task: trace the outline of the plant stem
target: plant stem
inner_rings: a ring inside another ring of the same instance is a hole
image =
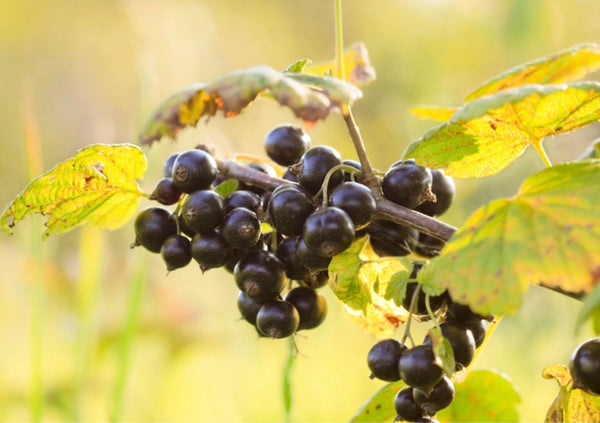
[[[344,55],[343,51],[344,47],[343,40],[342,10],[342,0],[334,0],[335,6],[335,26],[336,32],[335,36],[336,44],[335,48],[336,52],[336,68],[337,78],[345,81],[344,59]]]
[[[536,151],[542,160],[543,162],[546,167],[552,167],[552,164],[549,159],[542,144],[542,140],[533,143],[533,145]]]
[[[379,184],[368,156],[366,150],[364,143],[360,134],[359,128],[355,121],[350,106],[347,111],[343,116],[345,122],[361,165],[362,175],[361,179],[373,192],[377,199],[382,198],[382,196]]]
[[[291,411],[293,398],[292,393],[292,389],[291,376],[296,355],[297,355],[297,350],[294,339],[293,337],[289,337],[288,344],[288,355],[284,365],[283,374],[283,386],[282,386],[285,415],[285,422],[288,423],[291,421]]]

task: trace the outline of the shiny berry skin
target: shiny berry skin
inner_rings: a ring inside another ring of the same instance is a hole
[[[248,296],[241,290],[238,295],[237,302],[238,309],[245,320],[251,324],[256,325],[256,318],[259,311],[263,304],[263,303],[258,302]]]
[[[429,314],[426,306],[426,295],[422,289],[419,291],[415,310],[413,310],[413,314],[420,316],[425,316]],[[418,284],[417,282],[408,282],[406,288],[406,293],[402,303],[402,305],[406,310],[410,310],[412,299]],[[447,298],[447,293],[444,293],[438,296],[430,296],[429,299],[431,308],[434,313],[443,306]]]
[[[243,207],[239,207],[229,212],[225,217],[222,223],[221,230],[224,238],[231,247],[238,249],[249,247],[256,244],[261,234],[261,223],[256,214],[252,211]]]
[[[355,160],[345,159],[347,160],[343,160],[342,164],[346,166],[352,167],[358,170],[362,170],[361,163]],[[353,175],[351,172],[344,171],[343,173],[344,175],[344,179],[346,182],[351,181],[353,181],[352,175]],[[355,175],[355,179],[357,179],[356,174],[353,174]]]
[[[305,220],[313,213],[315,207],[311,197],[308,193],[297,186],[292,184],[288,185],[283,185],[274,190],[270,198],[269,207],[269,214],[271,222],[277,231],[282,234],[288,236],[297,236],[302,235]]]
[[[427,345],[419,345],[403,352],[400,358],[399,364],[399,368],[401,379],[406,382],[409,386],[427,391],[442,379],[443,371],[435,355],[431,346]]]
[[[217,164],[213,157],[208,153],[202,150],[194,149],[181,153],[176,159],[173,165],[172,178],[175,185],[184,193],[191,193],[198,190],[208,189],[215,180],[217,176]]]
[[[483,319],[478,320],[473,320],[466,322],[460,323],[458,324],[466,329],[470,330],[474,338],[475,344],[476,349],[481,346],[485,338],[487,330],[487,321]]]
[[[187,266],[190,262],[192,257],[191,254],[191,247],[190,240],[186,237],[182,235],[171,235],[163,242],[160,253],[167,267],[167,270],[170,271]]]
[[[452,402],[455,396],[455,390],[454,385],[448,377],[444,376],[431,390],[431,392],[427,392],[417,389],[413,389],[413,397],[415,401],[424,411],[428,415],[433,415],[438,411],[448,407]]]
[[[181,153],[180,152],[176,152],[169,156],[165,162],[164,165],[163,169],[163,173],[165,178],[171,178],[172,176],[173,167],[174,163],[177,158]]]
[[[234,279],[239,289],[255,300],[261,302],[275,298],[283,289],[285,278],[285,268],[282,262],[272,253],[264,251],[250,251],[236,263],[234,270]]]
[[[436,197],[436,202],[426,201],[419,205],[415,210],[420,212],[429,216],[439,216],[446,212],[452,203],[455,195],[455,184],[453,178],[444,174],[443,170],[439,170],[431,170],[432,176],[432,182],[431,191]]]
[[[392,338],[381,340],[372,346],[367,356],[367,362],[368,366],[371,371],[371,378],[378,378],[378,379],[391,382],[400,380],[399,365],[400,355],[407,350],[406,346],[397,340]]]
[[[375,199],[369,188],[364,185],[354,182],[345,182],[337,187],[330,196],[329,203],[331,206],[340,208],[346,212],[353,222],[355,229],[361,229],[370,223],[373,219],[375,215],[377,206]]]
[[[319,255],[325,257],[332,257],[344,251],[351,245],[354,240],[354,226],[348,214],[341,209],[336,207],[326,207],[315,212],[307,218],[304,226],[303,237],[307,247]]]
[[[331,257],[325,257],[321,256],[309,249],[304,240],[300,238],[296,247],[296,255],[300,263],[312,271],[326,271],[331,261]]]
[[[291,289],[286,295],[284,300],[292,304],[299,314],[299,324],[297,330],[308,330],[318,327],[324,320],[327,314],[328,307],[325,297],[315,291],[314,289],[301,286]]]
[[[440,326],[443,337],[449,341],[453,351],[456,364],[455,369],[458,370],[468,366],[473,360],[475,352],[475,341],[471,331],[460,325],[450,322],[443,322]],[[431,345],[431,341],[429,335],[427,335],[424,341],[425,344]]]
[[[422,202],[427,199],[427,193],[431,190],[432,178],[431,171],[410,161],[392,165],[385,174],[382,183],[382,189],[385,197],[389,200],[402,206],[412,209],[416,208]]]
[[[309,273],[309,269],[301,264],[296,254],[298,241],[298,237],[289,237],[282,241],[278,246],[276,251],[276,255],[282,262],[285,266],[285,273],[288,278],[294,280],[303,280]]]
[[[202,233],[203,234],[198,233],[193,236],[191,243],[191,250],[192,258],[199,264],[202,271],[203,272],[210,269],[224,266],[229,260],[233,253],[233,250],[223,237],[221,233],[215,230],[203,233]]]
[[[282,124],[271,130],[267,135],[264,141],[264,147],[267,154],[273,161],[282,166],[289,166],[299,162],[302,156],[306,151],[310,144],[310,136],[300,127],[290,124]]]
[[[305,286],[313,289],[317,289],[323,287],[328,284],[329,280],[329,275],[327,270],[323,270],[319,271],[310,271],[300,282],[302,286]]]
[[[269,337],[274,338],[285,338],[295,333],[298,328],[300,318],[298,312],[292,304],[286,301],[278,300],[271,300],[262,305],[256,317],[256,325],[260,332]]]
[[[152,252],[159,253],[163,243],[168,237],[177,233],[177,225],[175,216],[167,209],[160,207],[149,207],[141,212],[136,218],[134,225],[135,235],[135,241],[133,246],[140,245]]]
[[[579,345],[572,355],[570,361],[569,367],[573,381],[573,387],[581,389],[591,394],[600,395],[600,336],[589,340]]]
[[[448,309],[447,314],[449,319],[456,322],[467,322],[471,320],[475,320],[484,319],[489,321],[493,321],[493,316],[490,315],[484,316],[474,312],[469,306],[452,301],[450,301],[448,305]]]
[[[312,195],[316,194],[321,188],[325,177],[331,168],[342,164],[342,160],[340,154],[334,149],[328,146],[315,146],[307,150],[302,157],[300,161],[300,171],[298,175],[298,183]],[[333,188],[344,180],[343,173],[340,171],[335,173],[330,177],[329,188]]]
[[[252,211],[256,213],[260,209],[261,203],[261,199],[259,195],[251,191],[243,190],[238,190],[231,193],[226,197],[224,201],[225,211],[229,212],[236,208],[243,207]]]
[[[157,201],[164,205],[170,205],[174,204],[178,202],[182,194],[180,190],[176,187],[171,178],[162,178],[156,185],[154,189],[149,198],[151,200]]]
[[[381,256],[405,256],[414,251],[418,237],[418,230],[389,221],[380,219],[376,219],[366,227],[366,231],[370,236],[370,241],[373,248],[376,253]]]
[[[219,226],[223,219],[224,215],[224,204],[222,198],[215,192],[211,190],[202,190],[191,193],[183,202],[181,212],[190,230],[197,233],[202,233],[210,231]]]
[[[424,410],[414,401],[413,387],[404,387],[396,395],[394,401],[394,406],[398,417],[397,419],[409,422],[414,422],[424,417]]]

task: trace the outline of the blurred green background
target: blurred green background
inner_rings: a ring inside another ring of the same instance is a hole
[[[0,236],[1,291],[0,302],[0,421],[31,421],[38,388],[43,393],[42,421],[107,421],[114,409],[121,351],[120,340],[126,321],[135,275],[144,277],[138,334],[131,348],[131,369],[123,386],[122,421],[281,421],[284,417],[281,374],[288,350],[287,342],[259,339],[252,327],[238,320],[235,283],[224,270],[212,270],[202,275],[194,265],[167,275],[160,257],[128,246],[133,240],[132,224],[112,233],[79,229],[44,241],[39,255],[32,237],[37,237],[43,220],[35,216],[17,226],[14,237]],[[208,81],[230,70],[261,64],[281,69],[297,59],[327,60],[334,57],[333,1],[241,0],[212,1],[192,0],[0,0],[0,143],[1,205],[5,205],[28,183],[24,121],[33,116],[42,147],[44,171],[91,143],[135,142],[141,124],[155,106],[173,92],[193,82]],[[378,77],[353,109],[374,165],[382,170],[398,159],[406,145],[434,125],[410,115],[409,107],[421,104],[456,106],[472,88],[510,67],[583,42],[600,42],[600,2],[594,0],[381,0],[372,2],[348,0],[343,3],[345,42],[365,41]],[[299,352],[292,375],[293,393],[292,422],[344,421],[383,384],[369,379],[365,356],[375,339],[359,329],[325,288],[330,314],[321,328],[298,335]],[[476,368],[494,368],[510,374],[522,393],[522,421],[540,421],[557,392],[555,382],[542,380],[541,369],[548,363],[567,362],[573,349],[591,334],[587,328],[575,335],[573,329],[579,303],[543,289],[532,287],[519,314],[505,318],[476,363]],[[218,117],[183,132],[177,144],[165,141],[146,149],[150,167],[142,186],[148,193],[160,177],[163,161],[171,152],[183,150],[202,142],[215,146],[221,158],[237,153],[264,155],[261,142],[270,128],[285,121],[298,122],[289,111],[268,100],[260,100],[234,120]],[[530,152],[507,169],[494,177],[457,181],[458,201],[443,220],[459,226],[475,208],[498,196],[513,195],[522,179],[543,167],[538,158]],[[559,162],[575,159],[600,132],[598,124],[545,142],[552,160]],[[313,143],[332,145],[347,158],[356,158],[341,118],[334,116],[310,130]],[[35,350],[41,351],[40,384],[36,384]]]

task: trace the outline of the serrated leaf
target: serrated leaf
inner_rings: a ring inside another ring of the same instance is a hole
[[[437,419],[441,422],[514,422],[520,420],[517,406],[521,401],[519,393],[506,375],[490,370],[476,370],[468,373],[463,381],[455,381],[456,396],[449,407],[437,413]]]
[[[564,423],[596,422],[596,423],[600,422],[600,398],[590,395],[579,389],[575,389],[570,392],[570,394],[564,410]]]
[[[348,47],[344,50],[344,79],[356,86],[364,86],[374,81],[376,77],[375,69],[371,65],[366,46],[362,42],[353,44]],[[301,71],[305,73],[320,75],[334,75],[336,68],[336,60],[326,61],[327,62],[310,63]]]
[[[139,187],[137,180],[142,178],[146,172],[147,162],[144,154],[137,146],[129,144],[116,144],[112,145],[96,144],[80,150],[71,158],[66,160],[31,182],[6,208],[0,217],[0,230],[11,235],[11,228],[29,214],[38,213],[49,216],[43,236],[46,237],[52,233],[63,233],[82,224],[113,229],[117,228],[129,221],[139,206],[140,197],[145,195]]]
[[[310,59],[301,59],[294,62],[284,69],[282,72],[295,73],[304,71],[305,67],[312,63]]]
[[[385,385],[380,389],[358,409],[354,416],[350,419],[350,423],[384,422],[392,422],[397,415],[394,406],[394,399],[398,391],[407,385],[401,381],[397,382],[389,383]]]
[[[596,286],[600,276],[600,159],[553,166],[527,178],[514,198],[496,200],[477,210],[449,241],[440,256],[431,260],[421,271],[427,284],[447,288],[451,297],[458,302],[466,304],[479,313],[499,315],[513,313],[520,307],[523,294],[531,282],[573,293],[588,293]]]
[[[598,334],[597,322],[600,322],[600,284],[597,284],[595,288],[591,292],[585,296],[582,307],[577,317],[576,324],[576,330],[578,331],[584,323],[588,320],[592,319],[592,327],[595,333]]]
[[[404,158],[414,158],[417,163],[432,168],[444,168],[447,175],[458,177],[480,177],[494,174],[502,170],[523,153],[529,145],[538,146],[546,136],[560,134],[600,120],[600,82],[578,82],[563,85],[529,85],[483,97],[468,103],[457,111],[449,121],[431,130],[421,138],[411,143],[404,154]]]
[[[143,128],[139,138],[141,144],[150,144],[155,141],[159,141],[163,136],[174,138],[181,129],[190,126],[195,126],[201,117],[209,118],[221,111],[225,117],[236,116],[261,94],[265,94],[282,105],[291,109],[297,117],[310,124],[326,118],[333,111],[342,111],[363,95],[360,89],[353,85],[332,77],[312,75],[306,80],[296,73],[281,73],[267,66],[258,66],[228,73],[207,84],[202,83],[189,86],[165,100],[153,113]]]
[[[583,44],[515,67],[487,81],[475,89],[465,98],[467,102],[483,96],[494,93],[499,91],[529,84],[558,84],[577,80],[600,68],[600,46],[596,44]]]
[[[400,291],[389,287],[396,283],[391,280],[395,277],[402,278],[402,274],[410,274],[411,264],[407,259],[394,257],[381,259],[372,251],[367,236],[356,240],[345,252],[333,257],[329,267],[330,287],[339,300],[343,302],[352,317],[362,329],[379,338],[389,337],[400,323],[404,323],[409,314],[399,306],[402,302],[402,298],[394,297],[394,293],[400,295]]]
[[[425,119],[429,119],[442,122],[449,120],[452,116],[458,109],[457,107],[453,107],[445,108],[434,106],[419,106],[410,109],[411,113],[416,116]]]
[[[438,328],[434,326],[428,333],[432,346],[432,348],[437,359],[441,360],[441,366],[445,374],[452,375],[455,371],[456,364],[452,347],[448,339],[446,339]]]
[[[226,197],[230,194],[238,189],[239,185],[239,181],[235,179],[231,178],[224,181],[217,185],[214,189],[214,191],[218,193],[221,197],[225,198]]]

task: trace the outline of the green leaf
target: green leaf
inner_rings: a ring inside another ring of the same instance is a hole
[[[596,334],[599,334],[597,325],[598,326],[597,322],[600,322],[600,284],[597,284],[595,288],[588,294],[585,297],[583,301],[583,305],[577,317],[576,324],[576,330],[579,330],[584,323],[588,320],[592,319],[592,326]]]
[[[407,385],[403,382],[399,381],[397,382],[389,383],[385,385],[380,389],[368,400],[364,403],[350,420],[350,423],[385,422],[392,422],[397,415],[394,406],[394,400],[397,392]]]
[[[304,81],[303,74],[278,72],[268,66],[258,66],[228,73],[208,84],[202,83],[189,86],[165,100],[154,112],[143,128],[139,138],[142,144],[150,144],[155,141],[159,141],[163,136],[174,138],[181,129],[190,126],[195,126],[201,117],[209,118],[221,111],[225,117],[237,116],[259,95],[263,94],[274,99],[282,105],[291,109],[297,117],[309,123],[314,123],[327,117],[331,111],[343,111],[356,100],[362,96],[361,90],[349,83],[327,76],[310,75],[310,79]]]
[[[546,136],[560,134],[587,125],[600,119],[600,82],[577,82],[564,85],[529,85],[483,97],[468,103],[456,112],[449,121],[431,130],[422,137],[410,144],[404,154],[405,158],[415,158],[417,163],[432,168],[444,168],[448,175],[459,177],[477,177],[495,174],[506,167],[522,154],[530,144],[537,148]]]
[[[220,195],[220,196],[224,198],[228,196],[230,194],[238,189],[239,185],[239,181],[235,179],[231,178],[226,180],[222,182],[213,189]]]
[[[519,420],[517,406],[521,401],[519,393],[506,375],[490,370],[476,370],[468,373],[463,381],[455,381],[456,396],[449,407],[437,413],[437,419],[441,422],[515,422]]]
[[[558,84],[577,80],[600,68],[600,46],[596,44],[583,44],[515,67],[491,79],[475,89],[465,98],[467,102],[489,94],[495,93],[499,91],[529,84]]]
[[[375,70],[371,65],[366,46],[362,43],[354,43],[344,50],[344,66],[345,80],[356,86],[365,86],[376,79]],[[336,64],[335,60],[331,60],[326,62],[310,63],[301,72],[312,74],[321,75],[331,75],[335,74]]]
[[[129,144],[116,144],[112,145],[96,144],[80,150],[71,158],[64,161],[51,170],[31,182],[6,208],[0,217],[0,229],[7,234],[12,234],[11,228],[28,214],[37,213],[50,216],[46,223],[47,229],[42,236],[46,237],[54,232],[63,233],[82,224],[113,229],[120,227],[132,218],[139,205],[140,197],[145,195],[139,187],[137,180],[142,178],[146,172],[147,162],[143,153],[137,146]]]
[[[294,73],[303,72],[306,67],[310,64],[311,64],[311,60],[309,59],[301,59],[294,62],[284,69],[282,72]]]
[[[441,366],[443,369],[445,374],[452,375],[455,371],[455,366],[456,366],[453,349],[448,339],[445,338],[438,327],[433,327],[428,333],[432,344],[432,348],[436,357],[436,360],[441,360]]]
[[[500,315],[515,312],[520,306],[523,294],[531,282],[573,293],[587,293],[593,289],[600,277],[600,159],[553,166],[527,178],[514,198],[496,200],[477,210],[449,241],[439,256],[431,260],[421,271],[426,284],[447,288],[452,299],[467,304],[479,313]]]
[[[328,269],[330,277],[329,283],[330,287],[339,300],[343,302],[350,314],[362,329],[379,338],[390,336],[400,323],[405,322],[408,316],[407,311],[400,307],[412,265],[408,259],[397,257],[379,258],[373,251],[369,244],[368,237],[358,238],[345,252],[333,257]]]

